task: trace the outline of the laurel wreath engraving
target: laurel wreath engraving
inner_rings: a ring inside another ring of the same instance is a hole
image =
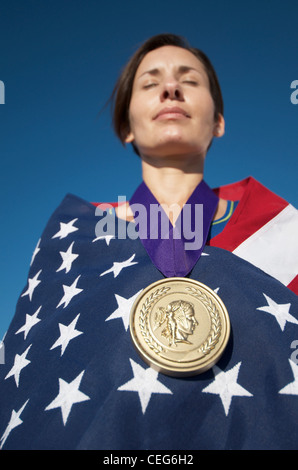
[[[210,333],[204,343],[200,346],[199,351],[204,355],[208,355],[215,346],[220,338],[221,328],[220,314],[215,305],[209,297],[203,292],[193,287],[187,287],[186,289],[196,298],[201,302],[202,302],[207,309],[210,315],[211,319],[211,328]]]
[[[160,354],[163,350],[162,346],[157,343],[150,334],[146,322],[147,316],[152,304],[158,299],[164,295],[171,287],[164,287],[159,289],[158,289],[151,294],[145,301],[142,306],[140,313],[139,322],[139,326],[143,337],[149,348],[155,352],[156,354]]]

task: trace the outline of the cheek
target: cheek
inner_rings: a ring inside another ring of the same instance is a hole
[[[212,125],[214,124],[214,120],[215,108],[214,103],[211,97],[204,102],[204,103],[201,110],[201,117],[204,122],[210,125]]]
[[[144,113],[142,112],[141,111],[141,107],[139,103],[138,106],[135,102],[131,102],[129,113],[129,119],[130,129],[134,134],[138,132],[138,131],[143,125],[144,118],[143,117]]]
[[[197,117],[203,122],[209,123],[214,121],[215,107],[213,99],[208,89],[202,87],[199,94],[192,97],[190,97],[190,103],[196,103],[195,108],[195,112]]]

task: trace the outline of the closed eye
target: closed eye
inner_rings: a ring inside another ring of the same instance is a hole
[[[194,86],[198,86],[198,82],[197,81],[187,80],[183,80],[182,84],[183,83],[189,84]]]
[[[158,85],[157,83],[150,83],[143,86],[144,89],[149,89],[154,87]]]

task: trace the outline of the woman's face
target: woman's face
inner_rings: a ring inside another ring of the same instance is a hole
[[[214,122],[214,103],[210,91],[208,78],[203,65],[190,51],[174,46],[164,46],[148,53],[139,65],[134,80],[129,112],[130,122],[130,132],[125,142],[134,142],[142,156],[156,156],[161,157],[185,154],[206,154],[208,147],[214,135],[221,136],[224,131],[224,121],[221,116],[218,122]]]

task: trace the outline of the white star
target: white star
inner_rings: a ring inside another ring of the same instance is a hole
[[[141,290],[131,297],[127,299],[119,295],[115,294],[115,297],[117,301],[118,307],[105,321],[108,321],[113,319],[122,318],[125,329],[127,331],[129,324],[129,320],[131,308],[135,300],[141,291]]]
[[[4,341],[6,334],[7,333],[5,333],[2,339],[1,341],[0,339],[0,365],[3,364],[5,364],[5,348]]]
[[[173,394],[170,390],[160,382],[157,380],[158,372],[150,367],[145,369],[131,359],[130,360],[134,376],[135,377],[117,389],[120,391],[128,391],[137,392],[139,395],[139,397],[143,414],[145,414],[147,406],[148,406],[152,393],[163,394]]]
[[[11,417],[9,422],[0,440],[2,441],[1,446],[0,444],[0,448],[1,450],[3,446],[11,431],[15,428],[23,423],[23,422],[20,418],[20,416],[23,411],[29,400],[27,400],[17,413],[15,410],[12,410]]]
[[[222,371],[218,366],[214,366],[212,370],[213,370],[216,379],[201,392],[207,393],[216,394],[220,396],[225,411],[226,417],[228,414],[232,399],[235,396],[254,396],[237,383],[237,380],[241,363],[240,362],[227,372]]]
[[[62,419],[65,426],[72,407],[75,403],[79,403],[91,399],[87,395],[80,391],[79,388],[83,375],[85,371],[82,371],[72,382],[68,383],[59,377],[59,392],[55,399],[44,409],[49,410],[61,407]]]
[[[72,250],[74,243],[73,241],[72,243],[69,247],[66,252],[59,251],[63,261],[61,265],[57,270],[56,272],[58,272],[64,269],[67,274],[70,270],[72,266],[73,261],[80,255],[72,253]]]
[[[133,265],[135,264],[139,264],[136,262],[132,262],[135,256],[135,254],[128,259],[122,262],[114,262],[112,267],[106,271],[100,274],[100,276],[102,276],[111,272],[115,273],[114,274],[114,278],[116,278],[118,276],[122,269]]]
[[[19,386],[19,379],[21,371],[24,368],[29,364],[32,362],[28,360],[27,361],[26,356],[27,354],[32,345],[30,345],[24,352],[22,355],[16,354],[15,357],[14,364],[10,371],[8,373],[5,378],[6,379],[12,376],[14,376],[17,387]]]
[[[71,233],[77,230],[78,230],[78,228],[72,225],[79,219],[77,218],[74,219],[67,223],[60,222],[60,230],[51,238],[57,238],[61,239],[65,238]]]
[[[59,322],[60,336],[50,349],[51,350],[59,346],[61,346],[61,356],[62,356],[66,348],[71,340],[76,337],[84,333],[80,331],[75,329],[76,324],[80,315],[79,313],[74,320],[67,326],[64,325],[60,323]]]
[[[40,238],[35,249],[32,256],[30,266],[32,265],[36,256],[40,250],[39,245],[41,240]]]
[[[39,313],[42,306],[41,305],[33,315],[26,314],[26,318],[25,323],[15,334],[17,334],[23,332],[24,332],[24,340],[25,340],[31,328],[36,324],[41,321],[38,317],[37,319]]]
[[[103,235],[105,236],[100,236],[94,239],[92,242],[95,242],[102,239],[105,239],[107,245],[109,245],[111,240],[115,238],[115,236],[111,235]]]
[[[284,331],[285,326],[287,321],[296,324],[298,324],[298,320],[292,316],[289,312],[290,307],[292,303],[284,304],[278,304],[271,299],[270,297],[263,293],[263,294],[267,301],[268,306],[265,306],[257,308],[257,310],[264,311],[268,313],[269,313],[275,317],[282,331]]]
[[[30,302],[32,299],[33,293],[35,289],[39,284],[42,281],[38,279],[38,277],[42,271],[41,269],[33,278],[28,278],[28,287],[27,291],[22,294],[21,297],[23,297],[27,295],[29,295]]]
[[[294,381],[285,386],[285,387],[278,392],[281,394],[294,395],[298,395],[298,364],[295,364],[290,358],[289,361],[293,373],[294,379]]]
[[[57,308],[64,303],[63,309],[64,308],[69,304],[73,297],[83,291],[84,290],[76,287],[76,286],[80,276],[78,276],[71,286],[69,286],[63,285],[64,295],[60,301],[56,308]]]

